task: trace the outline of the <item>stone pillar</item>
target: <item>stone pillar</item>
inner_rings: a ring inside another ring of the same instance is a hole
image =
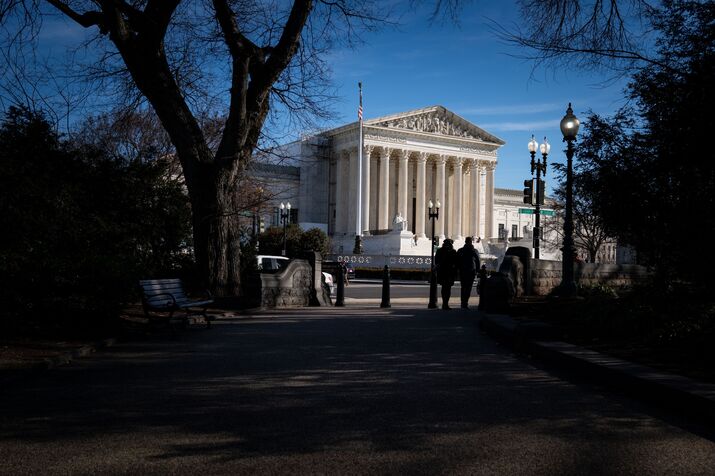
[[[347,209],[345,210],[346,220],[346,225],[345,230],[350,236],[357,232],[357,211],[360,205],[357,198],[358,178],[358,152],[357,148],[352,148],[347,151],[348,161],[348,174],[346,178],[346,182],[348,189],[348,196]]]
[[[452,190],[452,228],[453,239],[459,241],[463,239],[462,218],[463,186],[462,188],[463,176],[462,158],[456,157],[453,162],[454,172],[454,190]]]
[[[488,239],[494,238],[493,222],[494,204],[494,174],[495,164],[491,162],[486,168],[486,188],[485,211],[485,234]]]
[[[417,161],[416,182],[416,205],[415,234],[418,238],[422,238],[426,237],[425,232],[425,214],[427,197],[426,196],[426,162],[428,154],[423,152],[419,154]]]
[[[389,186],[390,182],[389,177],[389,168],[390,154],[391,150],[388,148],[384,148],[380,160],[379,186],[378,213],[378,229],[385,230],[390,228],[389,203]]]
[[[344,174],[345,165],[349,162],[349,157],[346,152],[341,150],[336,155],[336,162],[335,201],[335,234],[344,233],[346,229],[348,206],[347,200],[349,191],[346,188],[346,183],[345,179],[348,174]]]
[[[474,237],[480,237],[480,202],[481,180],[481,170],[478,162],[475,158],[470,164],[471,185],[470,192],[470,208],[469,212],[470,218],[470,226],[469,233]]]
[[[408,170],[409,150],[402,150],[399,157],[398,172],[398,188],[397,211],[399,213],[406,219],[408,218],[408,191],[409,185]]]
[[[371,157],[374,147],[372,146],[365,146],[363,151],[362,178],[362,226],[364,235],[369,235],[370,217],[370,167]]]
[[[435,234],[439,236],[441,242],[445,237],[444,224],[446,212],[445,205],[445,172],[446,156],[441,155],[436,158],[436,199],[441,205],[440,216],[435,223]]]

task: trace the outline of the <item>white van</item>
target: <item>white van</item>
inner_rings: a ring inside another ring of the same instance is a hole
[[[257,266],[259,271],[264,272],[277,272],[286,267],[290,259],[284,256],[266,255],[257,255]],[[329,273],[323,271],[322,275],[331,295],[335,293],[336,289],[334,283],[333,276]]]

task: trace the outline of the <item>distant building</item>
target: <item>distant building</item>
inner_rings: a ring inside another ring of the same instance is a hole
[[[428,202],[441,204],[439,218],[435,222],[435,235],[441,239],[451,237],[458,246],[466,236],[494,237],[494,173],[497,163],[497,150],[504,144],[502,140],[440,106],[426,108],[367,120],[363,123],[363,138],[362,163],[358,163],[359,126],[356,122],[295,141],[274,151],[282,158],[281,164],[271,169],[259,163],[252,170],[255,175],[279,185],[272,202],[274,210],[281,202],[290,201],[295,214],[295,221],[303,228],[319,227],[332,237],[336,251],[352,251],[356,234],[362,234],[365,253],[430,255],[431,223],[428,217]],[[278,213],[274,212],[263,216],[271,224],[279,225]],[[358,184],[358,167],[362,167],[362,183]],[[400,220],[400,229],[397,234],[394,222]]]
[[[276,149],[272,165],[257,160],[250,169],[251,181],[270,191],[271,197],[254,218],[268,226],[281,226],[279,204],[291,202],[289,222],[300,225],[304,229],[318,227],[330,235],[336,255],[353,253],[359,213],[362,226],[363,246],[365,254],[430,256],[431,222],[428,216],[428,202],[440,203],[439,219],[435,220],[435,236],[441,240],[452,237],[456,247],[461,247],[467,235],[478,239],[480,251],[496,257],[502,256],[507,246],[533,247],[534,207],[523,204],[522,190],[498,189],[494,187],[494,176],[497,165],[497,151],[505,142],[439,105],[364,121],[363,127],[364,144],[361,164],[363,170],[362,195],[358,201],[358,148],[359,126],[357,122],[305,137]],[[560,219],[554,209],[554,202],[548,198],[542,209],[541,259],[561,260]],[[603,256],[613,256],[609,247]]]

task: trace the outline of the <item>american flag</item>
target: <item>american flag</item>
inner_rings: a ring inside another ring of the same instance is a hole
[[[362,83],[360,82],[358,83],[359,87],[359,99],[358,116],[358,120],[361,121],[363,120],[363,116],[362,95]]]

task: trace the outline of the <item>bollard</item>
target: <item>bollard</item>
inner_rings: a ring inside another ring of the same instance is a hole
[[[437,299],[437,283],[436,276],[434,270],[430,274],[429,292],[429,296],[428,309],[434,309],[438,308]]]
[[[382,301],[379,307],[384,308],[391,308],[390,301],[390,279],[389,266],[385,264],[384,268],[383,273]]]
[[[338,267],[339,275],[337,278],[337,291],[335,305],[337,307],[345,307],[344,298],[344,288],[345,272],[347,271],[341,262]]]

